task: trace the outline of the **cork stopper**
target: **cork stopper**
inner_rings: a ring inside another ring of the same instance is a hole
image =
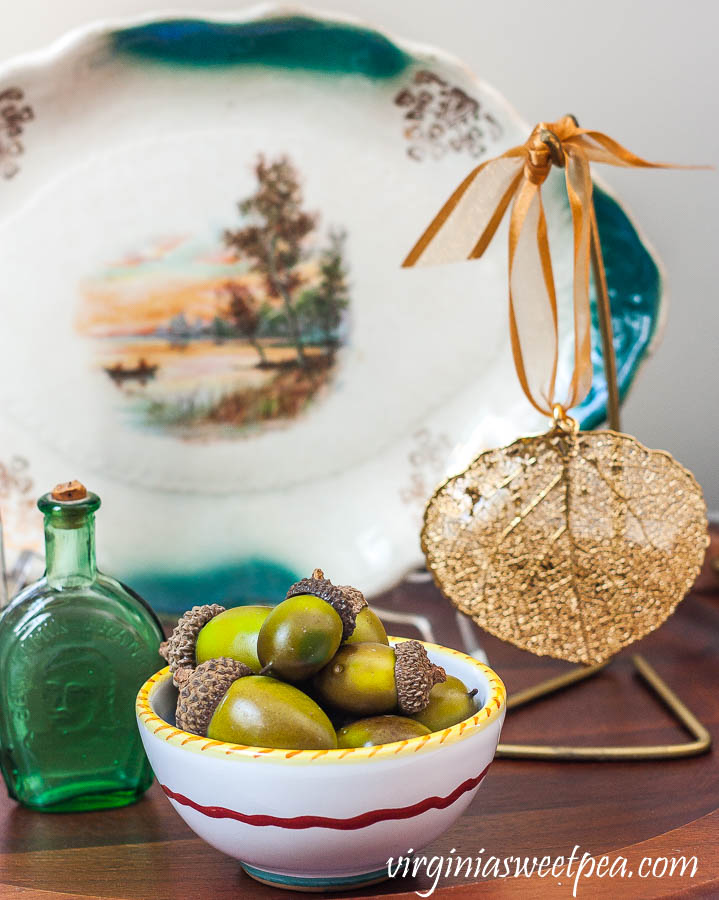
[[[68,482],[57,484],[51,493],[52,500],[63,502],[81,500],[87,498],[87,490],[83,484],[75,479]]]

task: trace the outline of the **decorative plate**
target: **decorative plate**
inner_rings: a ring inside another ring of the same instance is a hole
[[[505,251],[501,239],[476,263],[417,270],[401,269],[400,263],[440,204],[475,163],[524,140],[529,130],[505,100],[449,56],[388,37],[354,21],[266,7],[232,18],[153,19],[91,26],[0,69],[0,500],[10,549],[40,544],[41,524],[34,497],[58,481],[77,476],[103,497],[98,544],[103,567],[134,585],[159,609],[181,609],[190,603],[279,597],[288,581],[320,564],[338,583],[356,583],[371,594],[387,587],[422,560],[418,537],[422,508],[436,484],[484,449],[546,426],[524,399],[515,379],[508,338]],[[619,203],[601,188],[596,203],[612,303],[622,393],[626,391],[655,334],[663,293],[658,263]],[[571,228],[561,178],[544,188],[562,317],[570,316]],[[596,386],[578,413],[585,428],[602,421],[606,401],[598,338],[595,334]],[[568,372],[569,344],[563,348],[563,373]]]

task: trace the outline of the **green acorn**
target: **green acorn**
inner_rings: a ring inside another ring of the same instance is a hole
[[[339,729],[337,733],[338,748],[349,748],[366,747],[395,742],[429,734],[429,729],[413,719],[394,715],[381,715],[355,721]]]
[[[260,629],[257,642],[257,654],[262,667],[261,674],[269,674],[291,682],[300,682],[320,670],[333,656],[341,643],[343,626],[340,616],[330,604],[316,596],[305,594],[292,597],[278,604],[266,618]]]
[[[218,658],[201,663],[188,676],[179,691],[176,713],[176,724],[180,729],[216,740],[251,746],[284,749],[332,749],[336,747],[336,736],[333,726],[321,708],[310,698],[293,686],[269,677],[254,675],[245,664],[229,658]]]
[[[257,653],[257,645],[258,635],[262,625],[272,610],[272,606],[247,605],[227,609],[219,613],[204,625],[197,636],[195,646],[195,663],[199,664],[208,660],[221,657],[228,657],[242,662],[258,674],[261,668]]]
[[[452,726],[474,715],[477,711],[477,706],[474,698],[477,693],[477,689],[469,691],[466,685],[459,679],[453,676],[447,676],[446,682],[435,685],[431,690],[427,706],[422,710],[414,714],[412,718],[424,725],[432,732],[442,730]]]
[[[442,668],[432,663],[422,645],[416,641],[403,641],[394,648],[377,642],[343,644],[329,664],[314,677],[314,688],[321,701],[338,709],[358,715],[377,715],[398,710],[407,717],[419,712],[427,705],[432,687],[445,680],[446,674]]]
[[[358,614],[368,606],[361,591],[350,586],[337,586],[324,576],[323,570],[316,568],[310,578],[303,579],[291,586],[286,595],[286,599],[310,595],[323,599],[337,612],[341,619],[343,629],[342,640],[347,640],[354,631]]]
[[[258,635],[257,650],[263,674],[270,674],[291,682],[303,681],[320,670],[333,657],[339,646],[355,629],[357,617],[366,607],[366,602],[361,592],[353,588],[334,585],[320,569],[315,569],[311,577],[303,579],[290,587],[285,600],[272,611],[263,624]]]
[[[381,643],[388,645],[389,641],[383,624],[378,616],[369,606],[364,606],[357,615],[355,622],[355,627],[351,634],[346,640],[347,643],[353,643],[374,642]],[[343,590],[347,590],[346,586]]]

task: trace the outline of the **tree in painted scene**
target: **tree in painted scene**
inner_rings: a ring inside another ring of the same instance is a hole
[[[320,264],[320,279],[318,284],[306,292],[303,297],[305,312],[311,323],[312,327],[320,333],[328,358],[333,359],[339,344],[339,332],[344,312],[349,304],[349,289],[343,255],[346,233],[341,230],[331,230],[329,236],[329,246],[323,251]]]
[[[248,224],[236,230],[226,230],[223,237],[226,245],[251,261],[253,271],[263,276],[270,296],[282,299],[289,335],[296,349],[298,364],[305,369],[308,363],[296,307],[299,289],[304,281],[298,267],[302,260],[305,239],[316,229],[319,215],[302,210],[303,199],[298,173],[286,156],[270,162],[260,155],[255,167],[258,186],[255,193],[241,201],[238,206],[241,215],[248,219]]]

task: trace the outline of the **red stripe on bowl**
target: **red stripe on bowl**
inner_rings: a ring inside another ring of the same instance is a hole
[[[182,805],[187,806],[209,817],[218,819],[229,818],[250,825],[262,827],[273,826],[293,830],[299,830],[317,827],[338,830],[354,830],[364,828],[382,821],[409,819],[432,809],[442,810],[450,806],[465,793],[472,790],[480,784],[489,769],[489,765],[477,776],[467,780],[445,797],[432,796],[410,806],[399,808],[390,808],[374,810],[344,819],[309,815],[290,818],[283,818],[266,815],[249,815],[218,806],[203,806],[163,785],[162,789],[170,799]]]

